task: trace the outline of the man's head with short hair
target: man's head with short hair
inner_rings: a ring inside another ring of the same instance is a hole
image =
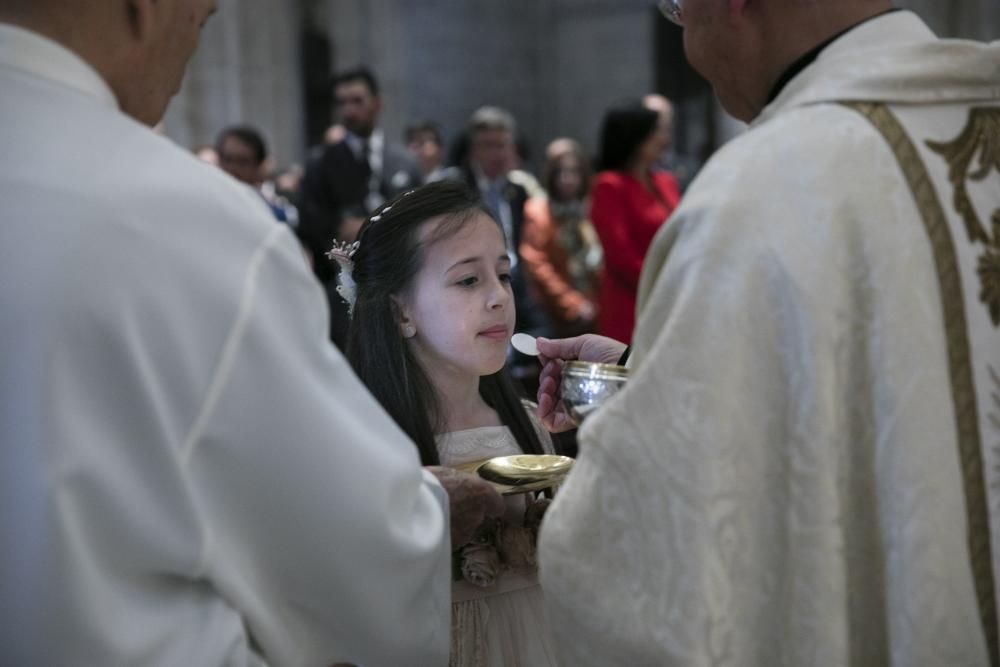
[[[407,147],[417,159],[425,176],[431,173],[441,165],[443,157],[443,138],[440,126],[432,121],[427,120],[412,123],[405,128],[405,138]]]
[[[268,154],[266,143],[260,132],[251,126],[239,125],[225,128],[218,135],[215,146],[221,168],[235,178],[245,183],[256,186],[262,182],[264,177],[263,166]]]
[[[443,138],[440,126],[435,122],[427,120],[422,120],[411,123],[405,128],[404,135],[407,144],[417,141],[426,139],[435,142],[440,146],[443,145]]]
[[[797,59],[825,41],[856,24],[891,8],[891,0],[771,0],[767,2],[752,2],[748,0],[684,0],[682,17],[685,53],[692,66],[712,84],[723,107],[737,119],[749,121],[756,117],[767,103],[770,92],[786,69]]]
[[[172,96],[178,92],[188,62],[197,46],[201,29],[216,8],[216,0],[91,0],[83,3],[78,0],[3,0],[0,4],[0,20],[31,30],[57,42],[75,53],[95,69],[109,86],[123,111],[137,120],[152,127],[160,121]]]
[[[351,133],[364,138],[370,136],[377,126],[378,116],[381,110],[381,101],[378,82],[373,73],[365,67],[357,67],[340,73],[334,78],[333,87],[337,119]]]
[[[481,172],[486,178],[494,180],[503,176],[511,169],[516,157],[515,139],[517,128],[513,115],[503,109],[493,106],[484,106],[476,110],[469,119],[468,130],[470,145],[469,159],[471,166]]]
[[[364,66],[356,66],[356,67],[344,70],[338,73],[334,76],[333,85],[334,88],[342,84],[349,83],[360,83],[364,85],[372,96],[377,97],[380,95],[380,89],[378,81],[375,75],[370,69]]]

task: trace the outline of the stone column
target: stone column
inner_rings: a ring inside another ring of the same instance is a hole
[[[410,0],[399,3],[394,25],[403,25],[399,65],[400,89],[388,104],[405,119],[429,118],[440,123],[450,139],[462,130],[470,113],[484,103],[506,107],[515,115],[531,146],[534,158],[530,166],[537,167],[546,142],[558,135],[576,137],[589,148],[595,148],[600,120],[607,106],[625,97],[637,97],[653,89],[653,7],[645,0],[503,0],[459,3],[448,0]],[[354,48],[363,49],[364,38],[353,38],[362,44]],[[370,11],[379,11],[377,1]]]
[[[546,124],[551,132],[578,138],[592,153],[597,151],[601,121],[608,108],[627,99],[636,99],[655,90],[655,58],[654,30],[656,17],[654,3],[639,1],[628,2],[597,0],[551,0],[552,10],[549,16],[551,23],[546,30],[548,77],[539,84],[551,89],[554,100],[548,111],[551,115]]]
[[[322,0],[332,45],[334,73],[360,65],[365,65],[373,71],[379,81],[383,103],[380,125],[390,140],[400,142],[403,129],[410,117],[408,96],[410,89],[406,80],[406,43],[413,27],[403,25],[405,3],[400,0]]]
[[[171,104],[164,122],[166,134],[184,147],[213,142],[216,134],[226,125],[246,122],[262,131],[269,145],[276,166],[280,167],[301,159],[303,152],[302,124],[303,118],[299,48],[301,17],[299,3],[282,0],[219,0],[219,10],[204,28],[199,48],[192,59],[181,91]]]
[[[950,0],[946,3],[939,0],[900,0],[896,5],[916,11],[940,37],[955,37],[985,41],[1000,39],[1000,4],[995,0]]]

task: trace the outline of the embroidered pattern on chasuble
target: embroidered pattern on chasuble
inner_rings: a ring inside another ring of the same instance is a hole
[[[984,244],[983,254],[979,258],[977,269],[981,284],[979,298],[987,306],[992,323],[1000,328],[1000,207],[991,213],[992,229],[988,229],[980,220],[968,193],[967,181],[984,181],[994,168],[1000,172],[1000,108],[974,108],[970,111],[968,123],[959,136],[949,142],[926,141],[927,146],[945,159],[949,167],[949,180],[954,189],[953,204],[964,221],[970,241]],[[969,171],[978,153],[978,164],[974,172]]]
[[[991,363],[987,367],[992,386],[990,394],[992,401],[990,412],[988,414],[989,421],[998,434],[998,440],[994,446],[996,451],[1000,452],[1000,373]],[[1000,488],[994,487],[998,492],[1000,492]]]
[[[886,105],[878,103],[851,102],[841,104],[860,113],[879,131],[893,152],[915,200],[929,239],[938,276],[947,344],[947,354],[957,430],[957,438],[965,492],[969,550],[976,594],[991,664],[1000,666],[1000,650],[987,495],[974,375],[972,367],[960,268],[946,215],[932,181],[916,147],[903,126]],[[1000,109],[982,108],[972,110],[966,127],[954,141],[941,143],[927,141],[927,147],[946,158],[949,166],[949,179],[954,188],[954,203],[964,222],[972,242],[986,244],[985,254],[979,259],[977,272],[982,282],[980,299],[988,309],[993,324],[1000,324],[1000,210],[994,211],[992,236],[979,221],[966,188],[966,179],[984,180],[994,166],[1000,170]],[[980,163],[977,172],[967,173],[978,152]],[[1000,422],[1000,415],[990,412],[990,420]],[[1000,381],[991,368],[994,379]],[[999,397],[996,409],[1000,413]]]

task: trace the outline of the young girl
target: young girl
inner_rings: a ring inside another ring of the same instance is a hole
[[[363,225],[357,244],[351,250],[353,286],[348,282],[345,297],[354,301],[346,354],[361,379],[417,445],[424,465],[456,466],[497,456],[551,452],[549,437],[520,399],[503,369],[516,315],[510,285],[511,265],[501,227],[464,185],[439,181],[401,196],[383,207]],[[453,592],[451,665],[516,665],[544,666],[555,664],[534,561],[534,540],[527,530],[538,523],[540,506],[523,494],[507,497],[508,510],[502,521],[482,527],[473,545],[455,545],[457,566]]]

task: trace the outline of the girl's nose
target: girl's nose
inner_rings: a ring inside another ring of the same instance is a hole
[[[492,288],[489,295],[487,305],[490,310],[502,309],[510,306],[512,299],[510,291],[508,287],[509,283],[502,282],[498,276],[493,282]]]

